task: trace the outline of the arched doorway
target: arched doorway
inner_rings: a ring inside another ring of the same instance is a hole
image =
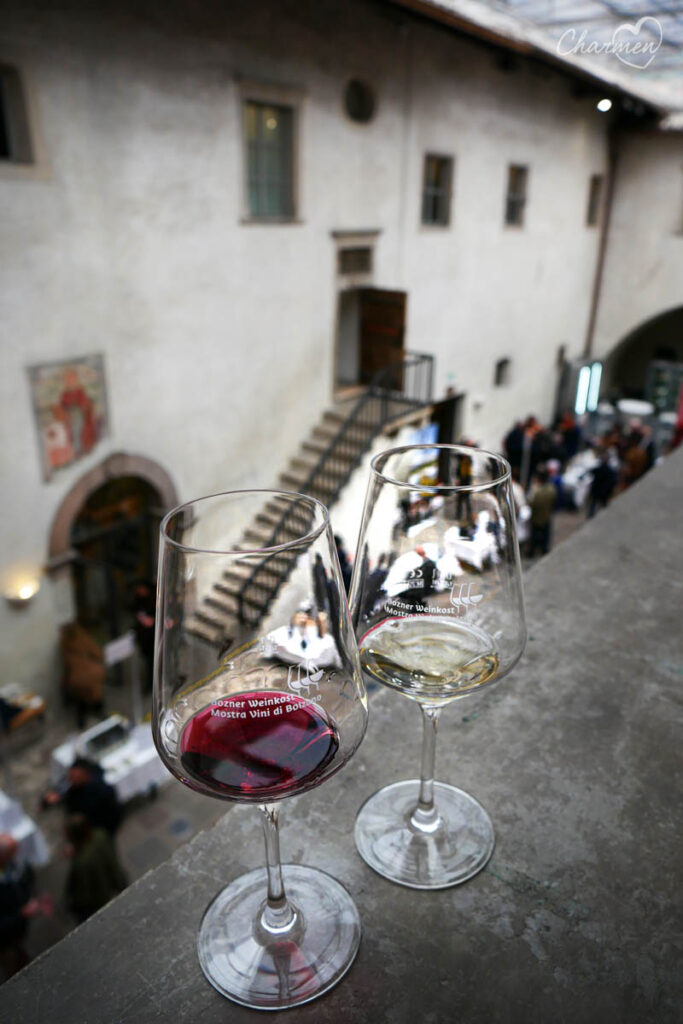
[[[683,305],[658,315],[638,326],[617,344],[604,361],[603,392],[611,398],[634,398],[651,400],[648,390],[651,384],[653,364],[683,364]]]
[[[133,622],[133,597],[136,585],[144,581],[152,582],[156,575],[158,530],[160,519],[164,512],[158,491],[149,483],[135,475],[111,479],[90,495],[76,517],[71,530],[72,566],[76,619],[102,641],[110,640],[124,632]]]
[[[162,514],[178,502],[176,490],[169,476],[157,463],[142,457],[120,453],[111,456],[81,478],[64,499],[53,521],[49,544],[50,568],[54,583],[70,588],[70,611],[62,618],[79,620],[98,641],[103,643],[119,635],[132,625],[135,584],[142,580],[153,580],[156,574],[158,528]]]

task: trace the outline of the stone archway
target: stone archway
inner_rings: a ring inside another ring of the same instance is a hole
[[[114,453],[81,477],[64,498],[54,517],[50,533],[48,549],[49,568],[55,569],[70,559],[72,526],[81,508],[92,494],[109,481],[117,477],[128,476],[138,477],[152,485],[158,492],[164,507],[170,508],[178,503],[177,491],[171,477],[158,463],[144,457],[125,453]]]
[[[683,305],[661,313],[640,324],[626,335],[604,358],[603,393],[619,393],[620,397],[643,398],[649,365],[653,362],[660,361],[672,363],[683,363]]]
[[[76,609],[73,575],[75,552],[72,547],[72,530],[80,511],[92,495],[109,482],[124,477],[135,477],[149,484],[156,490],[163,508],[170,508],[178,504],[177,492],[171,477],[158,463],[144,457],[125,453],[114,453],[83,475],[65,496],[54,517],[49,537],[47,570],[53,590],[57,623],[61,625],[74,620]]]

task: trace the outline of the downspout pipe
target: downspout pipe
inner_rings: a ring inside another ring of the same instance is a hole
[[[597,257],[592,289],[589,315],[583,351],[583,358],[588,359],[592,356],[594,337],[600,301],[603,276],[612,210],[618,161],[618,150],[615,130],[611,127],[608,132],[608,141],[607,167],[603,213],[601,220]]]

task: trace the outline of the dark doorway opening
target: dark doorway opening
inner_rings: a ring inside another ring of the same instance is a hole
[[[137,582],[155,580],[159,525],[163,512],[159,493],[150,483],[133,475],[113,478],[93,492],[84,503],[74,520],[71,532],[71,546],[75,553],[72,567],[77,620],[101,643],[114,639],[134,624],[134,593]]]

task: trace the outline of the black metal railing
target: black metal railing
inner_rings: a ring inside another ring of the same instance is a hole
[[[328,506],[333,503],[379,431],[408,411],[428,405],[432,402],[433,357],[427,354],[405,353],[402,358],[380,370],[335,432],[306,477],[298,487],[301,492],[323,500]],[[255,625],[291,571],[298,556],[296,548],[268,555],[246,579],[237,596],[239,618],[244,624]],[[309,531],[312,513],[303,506],[290,506],[284,509],[262,547],[273,548],[303,536]],[[302,521],[305,514],[309,522]]]

